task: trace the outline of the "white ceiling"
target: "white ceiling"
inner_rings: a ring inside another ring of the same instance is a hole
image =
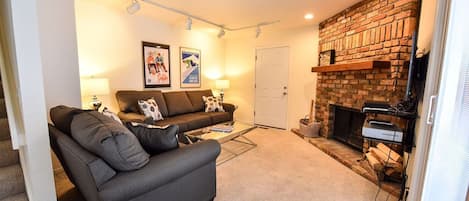
[[[192,14],[212,21],[219,24],[223,24],[228,27],[233,28],[256,24],[260,22],[279,20],[281,21],[273,27],[280,28],[291,28],[307,26],[317,24],[322,21],[347,8],[361,0],[191,0],[152,0],[152,1],[187,12]],[[183,23],[186,18],[180,14],[174,13],[146,3],[139,0],[142,9],[135,15],[146,15],[172,24],[179,23]],[[131,0],[100,0],[109,5],[121,9],[126,9],[127,6],[131,4]],[[209,27],[211,26],[199,21],[193,19],[193,27],[200,28]],[[309,21],[304,19],[305,13],[313,13],[315,17]]]

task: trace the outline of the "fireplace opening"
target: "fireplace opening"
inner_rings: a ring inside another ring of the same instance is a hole
[[[361,151],[363,146],[362,127],[366,117],[361,111],[356,109],[335,105],[330,105],[330,108],[333,113],[333,126],[332,131],[333,129],[332,135],[333,139],[334,139]]]

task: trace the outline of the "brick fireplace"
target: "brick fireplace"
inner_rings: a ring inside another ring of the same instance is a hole
[[[394,104],[404,97],[408,70],[405,64],[410,58],[412,39],[412,34],[416,28],[416,18],[419,6],[417,0],[364,0],[320,23],[319,30],[319,52],[335,49],[336,55],[336,64],[346,64],[352,66],[357,62],[370,61],[385,61],[390,63],[387,67],[373,68],[365,70],[358,70],[342,69],[331,72],[319,72],[317,80],[316,107],[315,119],[322,123],[321,136],[331,138],[334,124],[332,106],[340,106],[359,110],[365,101],[384,101]]]
[[[364,140],[361,133],[363,124],[366,118],[364,114],[359,110],[354,109],[336,105],[330,105],[330,109],[333,116],[333,129],[332,133],[333,133],[332,137],[336,140],[340,141],[358,150],[362,150]]]

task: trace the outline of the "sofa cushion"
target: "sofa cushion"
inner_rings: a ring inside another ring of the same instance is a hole
[[[98,157],[97,159],[87,164],[93,177],[98,188],[103,184],[113,178],[116,173],[108,164]]]
[[[83,112],[83,110],[62,105],[60,105],[50,109],[50,117],[55,127],[64,133],[70,136],[71,132],[70,126],[74,116]]]
[[[213,124],[210,117],[205,116],[207,115],[203,115],[196,113],[190,113],[188,114],[180,115],[176,117],[176,118],[181,120],[187,122],[188,130],[192,130],[201,128],[209,126]]]
[[[155,124],[156,125],[162,126],[167,125],[178,125],[179,127],[179,133],[187,131],[201,128],[209,126],[213,124],[209,115],[205,115],[202,113],[187,113],[189,114],[185,114],[172,117],[166,119],[161,121],[156,121]]]
[[[179,147],[177,136],[178,132],[178,126],[174,125],[162,127],[151,125],[139,123],[131,122],[127,122],[126,126],[138,139],[142,146],[149,154],[153,155],[175,149]]]
[[[202,97],[205,96],[213,96],[212,92],[213,91],[209,89],[207,90],[188,91],[186,91],[186,92],[191,102],[193,107],[192,110],[193,112],[197,112],[204,111],[205,104]]]
[[[163,93],[164,98],[166,103],[167,103],[168,112],[168,116],[173,116],[192,112],[192,105],[185,91],[177,91],[173,92],[167,92]]]
[[[184,119],[182,119],[175,117],[168,117],[163,120],[157,121],[154,122],[154,125],[159,126],[177,125],[179,128],[179,133],[184,132],[189,130],[188,123],[189,122],[185,122]]]
[[[165,100],[161,91],[157,90],[152,90],[150,91],[119,91],[116,93],[116,97],[119,105],[119,108],[121,112],[130,113],[140,113],[139,107],[138,104],[138,100],[146,100],[150,98],[154,98],[159,108],[161,113],[164,117],[168,116],[168,111]]]
[[[75,116],[72,121],[71,126],[71,133],[73,138],[82,146],[89,151],[99,156],[115,169],[122,171],[129,171],[141,168],[149,162],[149,155],[144,150],[138,141],[138,139],[123,125],[112,119],[107,117],[96,111],[92,111],[90,112],[84,112]]]
[[[135,113],[130,113],[120,112],[117,114],[120,119],[124,122],[137,122],[141,123],[145,121],[147,118],[143,114]]]
[[[232,121],[232,120],[231,116],[229,112],[199,112],[200,114],[209,116],[211,118],[212,124],[216,124],[225,122]]]

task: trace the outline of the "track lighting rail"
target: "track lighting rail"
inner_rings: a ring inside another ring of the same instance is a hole
[[[190,30],[189,26],[192,24],[192,19],[195,19],[220,28],[220,32],[218,36],[221,37],[225,34],[225,30],[230,31],[235,31],[253,28],[256,28],[256,37],[258,37],[260,33],[260,27],[263,26],[274,24],[280,22],[280,20],[271,21],[265,22],[261,22],[257,24],[253,25],[244,26],[236,28],[231,28],[226,26],[222,24],[216,23],[198,16],[195,16],[187,12],[158,3],[152,0],[141,0],[141,1],[161,8],[180,14],[188,17],[188,21],[189,21],[190,19],[190,23],[188,22],[187,23],[188,30]],[[128,7],[128,11],[131,15],[132,14],[136,12],[140,9],[140,7],[137,0],[133,0],[132,5]]]

